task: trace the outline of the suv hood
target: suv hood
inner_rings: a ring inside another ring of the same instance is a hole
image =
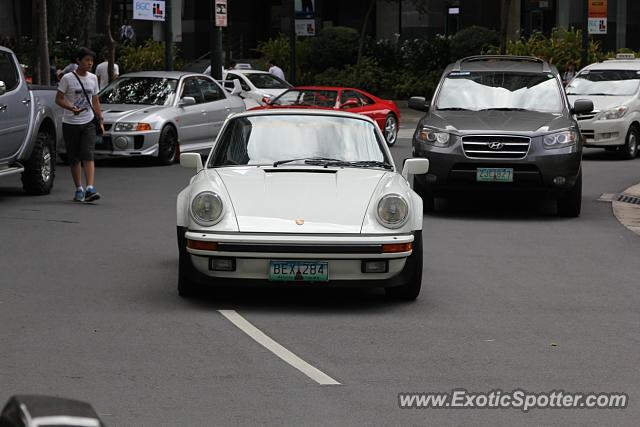
[[[431,112],[421,120],[419,126],[422,125],[455,132],[468,133],[486,132],[531,134],[537,132],[544,132],[568,128],[573,123],[567,116],[557,113],[547,113],[531,111],[492,111],[447,111]]]
[[[224,184],[232,203],[240,232],[258,232],[305,233],[360,233],[370,199],[380,180],[386,172],[374,169],[354,168],[339,169],[281,165],[277,168],[263,167],[220,168],[208,173],[218,173]],[[303,220],[304,224],[298,225],[295,220]]]

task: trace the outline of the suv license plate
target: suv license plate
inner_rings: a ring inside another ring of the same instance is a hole
[[[328,262],[308,261],[270,261],[269,280],[274,281],[328,281]]]
[[[513,182],[513,168],[477,168],[476,179],[479,182]]]

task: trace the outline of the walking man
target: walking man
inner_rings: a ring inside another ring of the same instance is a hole
[[[97,93],[99,92],[97,77],[89,71],[93,68],[95,53],[87,48],[81,47],[76,56],[78,67],[76,71],[64,75],[59,82],[56,103],[65,110],[63,116],[63,135],[72,176],[76,189],[73,200],[78,202],[86,201],[91,202],[99,199],[100,195],[94,187],[95,168],[94,159],[94,150],[98,126],[104,131],[102,120],[102,111]],[[82,185],[82,170],[81,161],[84,165],[84,170],[87,187],[85,192]],[[96,125],[95,116],[98,120]]]
[[[275,76],[281,78],[279,79],[285,80],[285,78],[283,70],[276,64],[274,60],[269,60],[267,64],[269,67],[268,72]]]
[[[99,85],[99,89],[101,90],[107,86],[110,81],[108,71],[108,60],[105,60],[96,66],[95,73],[97,77]],[[114,80],[119,76],[119,69],[118,64],[114,63],[113,65],[114,73]],[[106,58],[107,54],[105,53],[102,57]]]

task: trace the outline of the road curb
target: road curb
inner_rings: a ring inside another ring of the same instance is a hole
[[[612,202],[612,206],[614,214],[620,223],[633,232],[640,235],[640,205],[614,200]],[[622,194],[640,198],[640,183],[639,183],[624,190]]]

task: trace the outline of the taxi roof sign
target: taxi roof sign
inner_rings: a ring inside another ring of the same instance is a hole
[[[625,60],[632,59],[636,59],[636,57],[634,53],[617,53],[615,59],[621,59]]]

